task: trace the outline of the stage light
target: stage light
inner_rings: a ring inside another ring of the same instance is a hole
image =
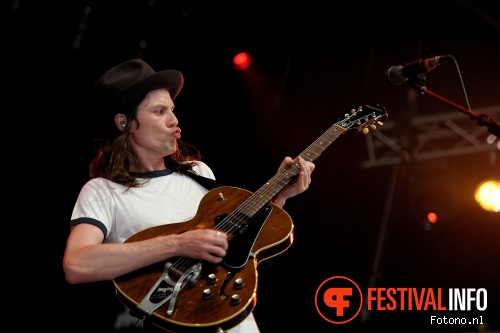
[[[427,215],[427,221],[432,224],[437,223],[438,219],[438,215],[434,212],[429,212]]]
[[[239,70],[243,70],[247,68],[251,65],[252,61],[252,59],[251,55],[246,52],[238,52],[233,58],[233,65],[235,69]]]
[[[475,199],[478,204],[482,208],[487,211],[494,212],[500,212],[500,181],[496,180],[485,180],[480,183],[476,188],[475,193]]]
[[[423,223],[423,228],[428,231],[429,231],[437,224],[438,220],[438,214],[434,211],[429,211],[426,215],[424,220]]]

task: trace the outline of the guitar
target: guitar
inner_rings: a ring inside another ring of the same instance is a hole
[[[296,158],[295,163],[284,167],[261,187],[253,193],[240,188],[225,186],[218,187],[208,191],[202,199],[195,217],[189,221],[152,227],[139,232],[128,238],[125,242],[133,242],[165,235],[178,233],[198,228],[210,228],[227,233],[229,245],[226,256],[220,264],[211,264],[200,260],[183,257],[172,258],[165,263],[160,263],[143,268],[117,278],[113,281],[119,300],[136,316],[150,321],[154,325],[168,332],[222,332],[235,326],[244,320],[255,307],[257,299],[257,263],[283,253],[290,247],[293,241],[293,232],[294,226],[291,218],[283,209],[271,202],[278,192],[300,173]],[[348,131],[366,131],[387,116],[385,108],[377,104],[362,104],[332,126],[299,155],[307,161],[315,161],[323,151],[341,135]]]

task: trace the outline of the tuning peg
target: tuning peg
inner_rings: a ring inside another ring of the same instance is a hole
[[[349,116],[349,114],[347,112],[344,116],[346,117],[344,118],[348,118]]]
[[[370,124],[370,126],[372,129],[376,129],[376,125],[374,124]]]
[[[362,132],[364,133],[362,134],[366,134],[369,133],[369,129],[365,127],[366,128],[363,128]]]
[[[354,110],[353,108],[351,111],[352,114],[355,114],[356,112],[355,108]]]
[[[381,121],[377,121],[377,123],[381,126],[383,126],[383,123]]]

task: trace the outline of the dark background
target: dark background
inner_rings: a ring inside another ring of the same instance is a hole
[[[13,304],[7,303],[17,325],[24,329],[56,328],[72,332],[110,332],[110,313],[118,308],[111,284],[68,286],[63,278],[61,263],[71,212],[79,191],[88,178],[88,165],[93,145],[79,132],[91,110],[91,86],[106,69],[131,58],[141,57],[157,70],[173,68],[183,71],[186,83],[175,104],[184,140],[198,147],[219,179],[253,192],[275,173],[284,155],[295,157],[342,116],[364,102],[386,106],[389,117],[377,131],[389,139],[384,142],[374,135],[349,132],[339,138],[317,161],[310,190],[288,201],[285,208],[295,223],[295,237],[291,249],[259,264],[258,304],[254,311],[262,333],[292,331],[299,325],[311,332],[413,331],[500,331],[500,219],[498,213],[483,212],[474,201],[473,189],[485,177],[499,177],[499,150],[485,147],[486,129],[451,105],[426,94],[418,94],[408,85],[392,86],[385,81],[384,72],[392,66],[439,55],[452,55],[455,59],[427,73],[426,88],[468,110],[467,100],[473,112],[500,115],[500,7],[497,1],[445,1],[396,5],[392,2],[358,1],[331,3],[268,1],[263,3],[197,4],[169,1],[7,1],[3,43],[5,118],[6,183],[14,188],[8,199],[10,242],[14,242]],[[344,325],[333,325],[319,316],[314,305],[315,292],[323,281],[336,275],[355,280],[363,291],[368,287],[487,288],[488,310],[443,314],[470,319],[482,315],[485,325],[429,325],[430,315],[444,315],[436,311],[373,311]],[[460,149],[461,136],[449,137],[449,146],[431,140],[436,151],[451,151],[420,160],[414,150],[420,141],[414,122],[429,116],[458,123],[478,140],[474,149]],[[244,48],[253,54],[254,64],[245,72],[234,71],[230,61],[234,51]],[[369,142],[374,139],[376,148],[395,157],[397,162],[373,163]],[[424,229],[424,214],[428,209],[440,211],[440,222],[430,230]]]

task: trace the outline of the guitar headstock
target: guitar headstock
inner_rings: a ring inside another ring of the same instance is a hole
[[[361,131],[365,134],[369,133],[369,128],[375,129],[376,127],[375,123],[382,125],[384,124],[380,121],[388,117],[385,107],[377,104],[362,104],[356,109],[352,109],[350,113],[345,114],[345,118],[338,122],[337,124],[347,130],[354,131]]]

